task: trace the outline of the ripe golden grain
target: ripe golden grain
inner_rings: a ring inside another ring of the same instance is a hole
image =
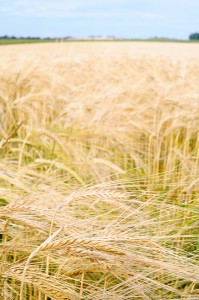
[[[1,58],[0,73],[0,230],[0,294],[2,299],[15,300],[77,299],[93,300],[176,299],[198,299],[199,281],[198,247],[199,143],[199,88],[198,81],[199,65],[197,44],[90,43],[76,44],[62,44],[0,47]]]

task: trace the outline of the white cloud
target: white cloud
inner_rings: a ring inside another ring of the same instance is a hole
[[[30,1],[20,0],[22,1],[17,1],[15,8],[16,8],[15,13],[17,15],[39,16],[43,17],[64,16],[74,12],[77,8],[77,6],[73,4],[67,3],[66,2],[66,1]]]
[[[78,10],[78,6],[68,1],[59,0],[57,1],[49,1],[43,0],[45,1],[34,0],[32,1],[21,0],[14,2],[12,5],[8,3],[4,3],[4,4],[0,6],[0,10],[1,14],[5,15],[20,16],[50,17],[69,16],[67,15],[73,14]]]
[[[4,14],[7,14],[15,16],[43,17],[83,18],[93,18],[97,17],[106,18],[125,18],[123,17],[134,18],[144,20],[157,20],[161,19],[161,16],[152,12],[134,11],[125,10],[125,6],[121,6],[121,9],[118,9],[118,6],[129,2],[129,0],[95,0],[95,3],[91,0],[84,0],[83,2],[79,0],[68,1],[60,0],[45,0],[41,1],[37,0],[17,0],[13,6],[5,5],[0,7],[0,11]],[[112,5],[112,9],[107,9],[107,5]],[[138,0],[132,0],[136,2]]]

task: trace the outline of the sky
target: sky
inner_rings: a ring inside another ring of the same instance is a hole
[[[0,36],[4,35],[27,36],[54,37],[64,37],[68,36],[79,37],[84,37],[93,35],[98,36],[113,36],[127,38],[140,38],[165,37],[183,39],[187,39],[190,33],[199,32],[199,0],[71,0],[0,0]]]

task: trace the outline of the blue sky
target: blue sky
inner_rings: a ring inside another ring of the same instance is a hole
[[[119,37],[147,38],[156,36],[160,37],[187,38],[190,33],[199,31],[199,0],[71,0],[0,0],[0,35],[6,35],[27,36],[27,35],[44,37],[48,36],[52,37],[55,36],[59,37],[68,36],[82,37],[90,35],[113,35]]]

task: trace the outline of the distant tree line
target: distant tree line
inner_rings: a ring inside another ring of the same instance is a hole
[[[189,39],[192,40],[199,40],[199,33],[192,33],[194,34],[190,34]]]
[[[13,39],[20,40],[49,40],[66,39],[70,39],[73,37],[69,36],[63,37],[61,38],[53,37],[44,37],[46,38],[36,37],[29,36],[25,37],[18,37],[11,35],[13,36],[6,35],[2,35],[4,36],[0,36],[0,39],[4,39],[13,40]],[[199,40],[199,33],[193,33],[189,35],[189,40]],[[90,36],[91,39],[96,38],[100,38],[100,36]],[[167,38],[162,38],[154,37],[154,39],[162,39],[167,40]],[[106,38],[117,39],[113,36],[109,36]]]
[[[0,36],[0,39],[42,39],[39,37],[29,37],[31,36],[25,37],[19,37],[13,36],[3,35],[5,36]]]
[[[48,40],[54,40],[59,38],[53,38],[47,37],[43,38],[39,37],[33,37],[29,36],[25,37],[19,37],[13,36],[3,35],[5,36],[0,36],[0,39],[20,39],[20,40],[24,39],[28,40],[26,39],[35,40],[45,40],[43,39]],[[68,36],[66,37],[60,38],[63,39],[67,39],[72,38]]]

